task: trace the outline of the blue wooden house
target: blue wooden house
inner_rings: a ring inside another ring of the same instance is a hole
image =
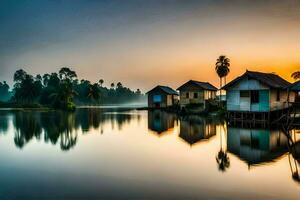
[[[164,86],[158,85],[146,93],[148,96],[148,107],[151,108],[166,108],[178,103],[178,94],[176,91],[169,87],[168,86]]]
[[[288,91],[287,89],[290,85],[290,83],[284,79],[277,75],[272,73],[266,73],[250,71],[246,71],[244,74],[238,77],[223,87],[222,89],[226,90],[227,100],[227,110],[230,112],[264,112],[268,113],[274,111],[285,109],[288,105],[287,101],[294,101],[296,95],[288,95]]]

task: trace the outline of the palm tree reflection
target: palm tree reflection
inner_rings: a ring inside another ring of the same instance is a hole
[[[300,162],[300,141],[298,141],[296,135],[296,131],[294,130],[288,130],[284,129],[284,131],[288,139],[288,156],[289,164],[292,176],[292,179],[296,182],[300,184],[300,176],[298,168],[299,168]]]
[[[219,126],[220,142],[220,149],[216,157],[216,163],[217,161],[219,171],[224,172],[230,167],[230,161],[229,157],[227,153],[227,149],[223,143],[223,141],[227,141],[225,140],[226,136],[225,129],[226,128],[224,123],[223,127],[222,125]],[[224,138],[224,139],[221,138],[225,137]]]

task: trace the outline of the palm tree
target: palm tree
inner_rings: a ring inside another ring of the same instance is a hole
[[[102,79],[99,80],[100,87],[102,87],[104,82],[104,80]]]
[[[118,89],[119,88],[123,87],[122,83],[120,82],[118,82],[117,85]]]
[[[292,72],[291,77],[295,79],[295,80],[300,79],[300,71],[297,71],[293,73]]]
[[[116,86],[115,85],[114,83],[111,83],[111,87],[112,89]]]
[[[220,55],[217,60],[215,66],[215,70],[218,75],[220,79],[220,100],[221,102],[221,98],[222,92],[221,94],[222,89],[221,91],[222,85],[222,81],[223,77],[226,85],[226,77],[230,71],[229,66],[230,68],[230,59],[228,58],[224,55]]]

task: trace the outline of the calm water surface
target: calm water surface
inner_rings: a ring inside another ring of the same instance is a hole
[[[92,108],[94,109],[78,109],[76,113],[50,112],[0,111],[0,199],[103,199],[112,198],[135,199],[150,199],[167,198],[188,199],[192,198],[205,199],[300,199],[300,183],[296,173],[300,170],[299,159],[299,149],[300,133],[294,129],[289,140],[282,131],[274,129],[245,129],[233,127],[227,127],[225,122],[219,120],[194,116],[188,117],[180,117],[162,112],[155,112],[128,110],[119,111],[115,110]]]

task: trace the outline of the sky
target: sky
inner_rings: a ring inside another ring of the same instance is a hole
[[[139,88],[144,92],[159,84],[166,85],[176,88],[190,79],[201,81],[208,81],[218,87],[219,80],[214,70],[216,60],[219,55],[223,54],[229,57],[231,61],[230,73],[227,80],[231,80],[247,70],[274,72],[293,82],[290,76],[293,71],[300,70],[300,0],[277,1],[235,0],[150,0],[12,0],[0,0],[0,81],[7,81],[12,84],[13,73],[21,68],[33,75],[58,71],[62,67],[69,67],[77,72],[79,79],[87,79],[94,82],[104,78],[104,85],[120,82],[133,89]]]

